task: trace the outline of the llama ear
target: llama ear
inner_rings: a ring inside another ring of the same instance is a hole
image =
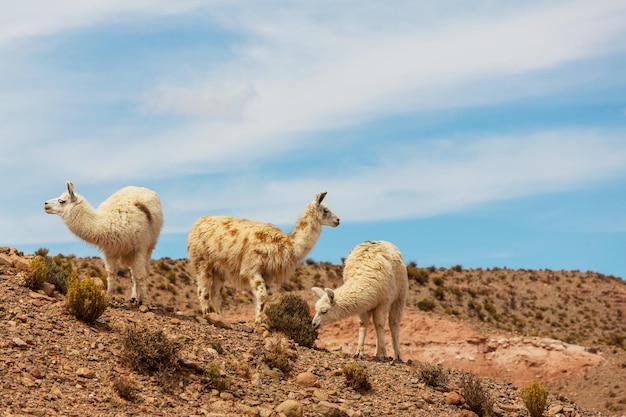
[[[312,290],[317,296],[321,298],[325,293],[323,289],[318,287],[313,287]]]
[[[72,201],[76,200],[75,186],[74,185],[71,181],[68,181],[66,182],[68,191],[70,197],[70,201]]]
[[[317,193],[315,200],[319,206],[320,203],[321,204],[325,197],[327,193],[328,192],[322,192],[318,194]]]
[[[332,306],[333,304],[334,306],[334,297],[335,295],[333,290],[329,288],[326,288],[325,291],[328,296],[329,300]]]

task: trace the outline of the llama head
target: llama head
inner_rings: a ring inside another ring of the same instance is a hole
[[[312,290],[319,298],[315,305],[315,315],[312,321],[312,326],[316,329],[334,321],[336,321],[334,308],[336,304],[335,301],[335,295],[332,289],[328,288],[324,289],[317,287],[313,287]]]
[[[340,224],[340,219],[324,204],[322,202],[328,192],[322,192],[317,194],[314,200],[311,204],[315,210],[321,224],[327,226],[336,227]]]
[[[74,185],[71,181],[67,181],[67,191],[60,195],[59,197],[51,199],[45,202],[44,206],[46,213],[51,214],[56,214],[62,217],[71,210],[71,209],[79,200],[79,196],[76,194]]]

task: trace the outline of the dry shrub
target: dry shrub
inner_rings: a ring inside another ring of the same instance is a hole
[[[369,381],[369,376],[367,370],[363,367],[355,363],[353,363],[340,365],[346,379],[346,385],[351,388],[362,391],[367,391],[371,389],[371,385]]]
[[[284,373],[288,372],[291,368],[291,362],[289,356],[289,341],[283,336],[276,336],[267,338],[266,340],[264,356],[264,362],[271,368],[276,368],[280,370]]]
[[[484,388],[480,377],[470,372],[466,372],[461,375],[459,383],[460,390],[463,397],[468,408],[479,416],[491,416],[494,401],[490,393]]]
[[[122,349],[120,355],[121,360],[128,365],[135,371],[144,374],[155,376],[159,384],[166,390],[172,388],[177,380],[177,372],[179,369],[179,359],[180,343],[169,339],[161,330],[151,330],[144,324],[131,323],[124,328],[122,332]]]
[[[219,391],[224,391],[229,389],[231,385],[231,378],[222,375],[221,369],[217,363],[213,361],[209,361],[205,367],[201,381],[204,386],[210,389],[215,389]]]
[[[443,368],[442,364],[433,365],[428,363],[424,363],[419,365],[418,370],[418,374],[420,379],[427,385],[433,387],[440,387],[445,388],[449,381],[449,376],[450,372],[449,369]]]
[[[525,405],[529,412],[531,417],[541,417],[546,406],[548,394],[546,387],[533,380],[533,383],[525,387],[521,391],[521,397]]]
[[[133,379],[129,377],[123,376],[119,376],[114,379],[113,384],[113,388],[116,393],[122,398],[128,401],[134,402],[137,398],[137,388],[135,383]]]
[[[266,311],[267,318],[266,322],[270,330],[281,332],[300,345],[306,347],[312,347],[317,339],[317,330],[312,327],[312,318],[308,304],[299,296],[290,294],[282,298],[279,302],[268,307]]]
[[[87,278],[80,280],[73,274],[69,279],[67,294],[67,306],[70,313],[80,320],[87,323],[93,323],[99,318],[109,305],[109,298],[99,286],[95,284],[93,279]]]

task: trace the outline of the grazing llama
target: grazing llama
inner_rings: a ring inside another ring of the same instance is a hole
[[[343,274],[343,284],[335,290],[315,287],[311,289],[319,298],[315,305],[315,314],[312,323],[315,328],[355,315],[359,316],[359,337],[355,357],[362,357],[366,332],[370,318],[372,317],[377,337],[376,342],[376,359],[386,360],[386,351],[384,341],[384,329],[387,316],[389,324],[396,361],[401,362],[399,339],[399,326],[408,293],[408,283],[407,270],[400,252],[395,245],[384,241],[367,241],[355,247],[346,259]]]

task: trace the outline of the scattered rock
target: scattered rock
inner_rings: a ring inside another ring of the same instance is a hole
[[[453,405],[460,405],[463,401],[462,397],[457,393],[453,391],[449,392],[444,393],[445,402],[448,404]]]
[[[287,417],[303,417],[303,409],[302,404],[297,401],[293,400],[286,400],[277,407],[276,410],[277,412],[282,413]]]
[[[76,371],[76,375],[87,379],[92,379],[96,377],[96,375],[94,371],[90,369],[85,367],[81,367]]]
[[[342,407],[334,404],[327,401],[321,401],[314,407],[314,412],[321,415],[325,417],[349,417],[348,411]]]
[[[207,322],[219,328],[228,329],[232,329],[232,325],[226,320],[221,316],[216,313],[209,313],[209,314],[204,317],[207,321]]]
[[[23,347],[27,347],[28,345],[25,341],[18,337],[16,337],[12,339],[13,344],[18,347],[23,348]]]
[[[314,374],[310,372],[303,372],[305,373],[301,373],[296,376],[296,383],[301,386],[306,387],[320,387],[320,385],[318,381],[318,377]]]

